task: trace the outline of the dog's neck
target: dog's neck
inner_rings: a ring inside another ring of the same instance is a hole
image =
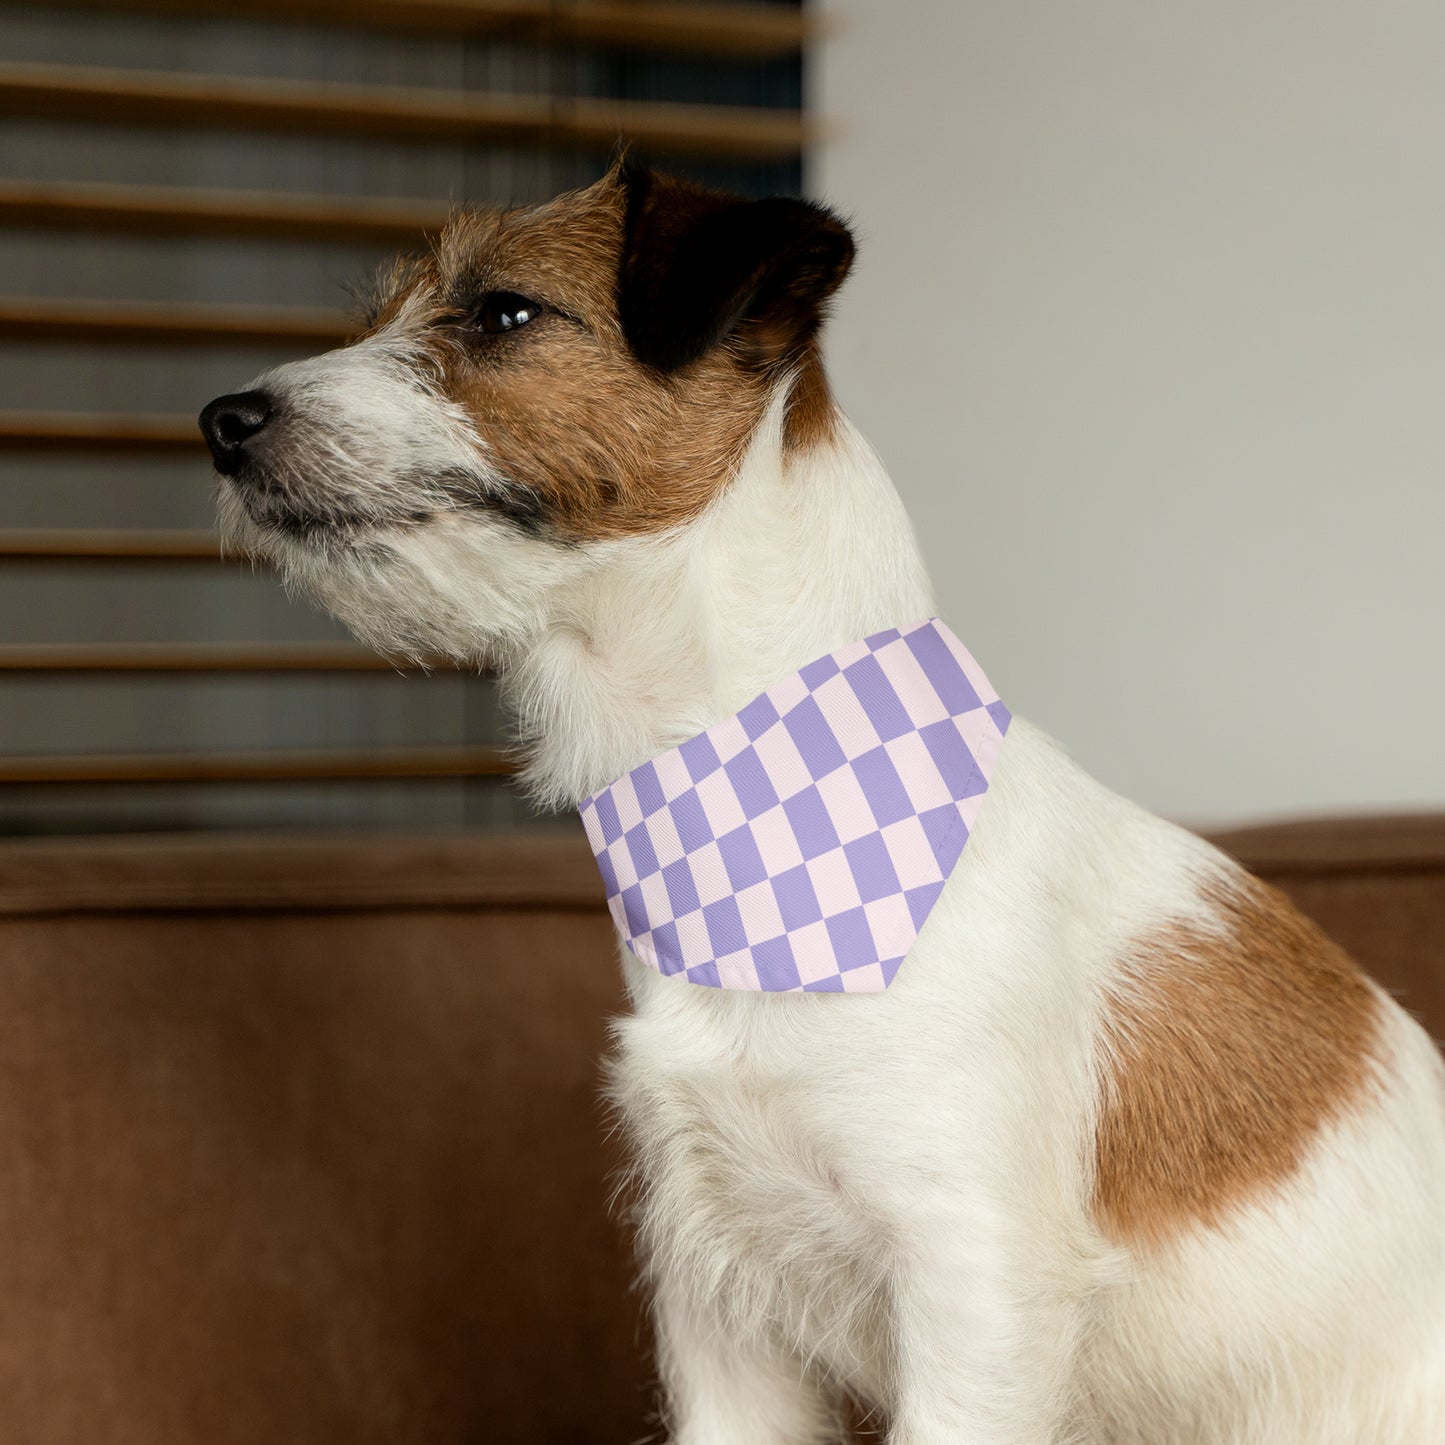
[[[525,746],[527,782],[542,802],[571,806],[641,762],[727,717],[780,678],[818,656],[885,627],[926,617],[934,611],[931,590],[907,516],[879,459],[858,432],[840,415],[830,440],[793,455],[784,444],[780,403],[762,423],[732,484],[705,515],[676,534],[611,544],[592,575],[569,586],[551,611],[551,625],[515,665],[501,669],[504,694],[518,717]]]

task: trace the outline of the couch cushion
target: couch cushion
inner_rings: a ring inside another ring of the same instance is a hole
[[[40,840],[0,844],[0,1151],[0,1390],[4,1437],[38,1445],[249,1445],[272,1440],[318,1445],[625,1444],[653,1433],[648,1354],[626,1246],[605,1202],[619,1159],[607,1141],[598,1088],[607,1017],[622,1006],[616,946],[595,867],[578,829],[537,837],[416,839],[215,837]],[[1219,841],[1289,892],[1440,1033],[1445,1033],[1445,818],[1345,820],[1237,831]]]
[[[621,1003],[613,937],[589,854],[566,840],[458,843],[198,839],[0,846],[0,1256],[0,1386],[5,1438],[37,1445],[256,1445],[260,1441],[365,1442],[629,1442],[644,1434],[652,1400],[628,1255],[605,1205],[613,1169],[598,1092],[607,1018]]]

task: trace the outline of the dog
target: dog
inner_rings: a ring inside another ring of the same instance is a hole
[[[666,1425],[674,1445],[810,1445],[840,1439],[849,1400],[875,1411],[893,1445],[1424,1445],[1445,1441],[1445,1068],[1427,1035],[1287,902],[1204,842],[1108,793],[1024,720],[1011,721],[964,847],[889,986],[862,997],[697,986],[622,950],[632,1013],[617,1024],[611,1088],[637,1160],[639,1240],[654,1310]],[[387,275],[360,340],[270,372],[201,413],[218,474],[222,530],[387,653],[491,665],[517,721],[527,784],[546,804],[576,806],[729,718],[810,663],[933,614],[931,590],[909,522],[880,461],[834,404],[820,359],[819,328],[855,253],[847,225],[821,205],[725,196],[622,159],[598,184],[526,210],[458,212],[431,254]]]

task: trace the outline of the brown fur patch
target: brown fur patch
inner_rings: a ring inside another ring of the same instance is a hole
[[[1136,1243],[1159,1244],[1192,1224],[1220,1225],[1231,1211],[1281,1185],[1297,1170],[1317,1132],[1364,1096],[1371,1078],[1380,1001],[1356,966],[1275,890],[1243,874],[1212,897],[1221,923],[1218,933],[1181,921],[1140,942],[1127,983],[1111,998],[1105,1026],[1105,1078],[1096,1138],[1095,1216],[1111,1236]]]
[[[403,294],[388,301],[382,316],[395,320],[415,296],[403,323],[429,350],[444,391],[473,417],[490,463],[510,482],[532,494],[551,529],[568,539],[589,540],[659,530],[685,522],[701,511],[731,477],[764,406],[764,389],[720,352],[695,366],[684,382],[658,377],[631,358],[617,322],[615,293],[622,218],[621,198],[605,184],[523,212],[462,212],[444,232],[433,263],[417,271]],[[489,291],[513,291],[543,303],[543,314],[513,334],[481,339],[466,333],[467,307]]]
[[[742,338],[725,341],[679,372],[666,375],[636,360],[622,332],[616,296],[627,198],[615,173],[592,187],[527,210],[461,212],[447,227],[431,260],[415,268],[380,305],[379,325],[394,324],[421,341],[446,394],[469,413],[486,445],[488,463],[536,502],[536,511],[553,533],[572,540],[602,539],[669,529],[695,518],[731,480],[766,407],[776,374],[757,367]],[[790,448],[822,440],[830,432],[832,404],[815,350],[810,348],[787,419]],[[483,338],[467,327],[468,312],[486,292],[513,291],[543,304],[542,314],[514,332]]]
[[[510,479],[538,495],[551,522],[566,536],[591,539],[666,529],[692,519],[732,477],[766,403],[766,389],[721,347],[676,378],[660,377],[631,357],[617,321],[616,284],[622,220],[620,198],[612,191],[595,189],[533,211],[468,218],[469,225],[452,230],[441,254],[443,292],[473,284],[534,296],[552,309],[516,334],[477,351],[453,345],[444,360],[445,388],[475,417],[493,463]]]

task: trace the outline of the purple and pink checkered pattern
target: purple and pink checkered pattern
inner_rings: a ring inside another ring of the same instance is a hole
[[[716,988],[771,991],[878,992],[891,983],[962,852],[981,804],[1011,716],[972,657],[937,618],[874,635],[806,665],[726,720],[637,768],[582,803],[581,816],[602,873],[612,916],[635,957],[662,973]]]

